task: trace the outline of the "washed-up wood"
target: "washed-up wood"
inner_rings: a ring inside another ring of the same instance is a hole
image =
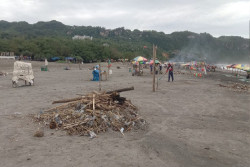
[[[239,91],[240,92],[245,91],[246,93],[249,89],[249,86],[245,84],[238,83],[234,83],[234,84],[227,85],[219,84],[220,87],[226,87],[234,91]]]
[[[133,85],[132,87],[120,89],[115,90],[106,92],[107,94],[111,94],[115,92],[119,92],[118,93],[126,91],[134,90],[134,89]]]
[[[53,100],[52,104],[59,103],[66,103],[74,101],[80,100],[84,98],[84,96],[80,96],[82,97],[78,97],[69,99],[65,99],[54,101]]]
[[[81,100],[77,100],[77,101],[70,102],[62,105],[51,108],[52,109],[45,110],[45,112],[48,112],[58,110],[66,109],[66,108],[75,106],[78,102],[81,102]]]
[[[66,130],[68,134],[73,135],[92,135],[105,132],[109,129],[116,131],[120,131],[121,133],[129,131],[133,129],[138,129],[144,127],[146,124],[145,120],[140,117],[137,110],[137,107],[133,105],[130,101],[123,97],[120,97],[120,94],[115,91],[110,94],[103,92],[94,92],[86,95],[80,100],[72,101],[52,108],[45,111],[41,114],[38,114],[35,118],[36,121],[44,123],[47,126],[52,122],[56,124],[56,129]]]

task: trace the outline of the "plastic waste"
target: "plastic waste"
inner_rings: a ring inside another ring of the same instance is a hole
[[[123,126],[120,130],[120,131],[122,134],[123,135],[124,135],[123,131],[124,133],[124,129]]]
[[[109,75],[112,75],[112,70],[110,69],[109,71]]]
[[[89,131],[90,138],[92,139],[96,137],[97,136],[93,131]]]

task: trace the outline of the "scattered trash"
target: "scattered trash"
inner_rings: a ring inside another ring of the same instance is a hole
[[[57,125],[55,121],[51,121],[49,127],[50,125],[50,129],[54,129],[58,126]]]
[[[64,70],[70,70],[70,68],[68,67],[64,67]]]
[[[124,132],[124,128],[121,128],[120,131],[122,134],[123,135],[124,135],[123,130]]]
[[[112,75],[112,70],[110,69],[109,71],[109,75]]]
[[[43,137],[44,136],[44,132],[42,130],[38,129],[34,134],[34,137]]]
[[[8,73],[2,72],[0,70],[0,76],[7,76]]]
[[[61,100],[60,102],[64,104],[58,106],[38,114],[35,118],[36,121],[41,122],[52,129],[56,128],[61,130],[65,130],[70,135],[81,135],[90,136],[90,138],[94,138],[98,133],[105,132],[109,129],[116,131],[120,131],[124,136],[124,132],[130,131],[132,129],[142,129],[146,126],[146,121],[140,117],[137,112],[137,108],[127,99],[119,96],[121,95],[117,92],[132,90],[134,90],[130,88],[120,89],[121,90],[99,93],[101,92],[94,92],[87,95],[79,98],[73,98],[73,102],[71,99]],[[67,101],[65,104],[63,101]]]
[[[89,131],[89,134],[91,139],[96,137],[97,136],[93,131]]]
[[[246,91],[247,92],[249,88],[248,85],[245,84],[235,83],[231,85],[227,85],[219,84],[220,87],[225,87],[229,88],[234,91]]]
[[[23,113],[19,112],[14,112],[14,115],[21,115]]]

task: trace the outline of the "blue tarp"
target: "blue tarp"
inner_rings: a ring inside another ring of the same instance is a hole
[[[65,57],[65,60],[74,60],[76,58],[70,57]]]
[[[51,61],[56,61],[61,59],[58,57],[53,57],[52,56]]]
[[[93,81],[99,81],[99,70],[93,70],[92,75],[93,73]]]

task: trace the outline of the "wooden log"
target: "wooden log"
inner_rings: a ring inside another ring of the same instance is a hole
[[[101,83],[102,77],[101,68],[101,64],[99,64],[99,91],[101,91]]]
[[[80,96],[82,97],[78,97],[69,99],[64,99],[56,101],[53,101],[52,104],[59,103],[66,103],[79,100],[83,99],[85,96]]]
[[[111,94],[115,92],[122,92],[127,91],[134,90],[134,89],[133,85],[132,87],[120,89],[115,90],[106,92],[107,94]]]
[[[86,119],[83,121],[78,122],[65,125],[63,128],[66,129],[66,130],[74,127],[77,126],[87,123],[89,120],[90,119]]]
[[[95,111],[95,94],[93,94],[93,111]]]
[[[86,103],[90,102],[90,100],[80,99],[82,100],[78,100],[71,102],[66,103],[59,106],[54,107],[50,109],[43,111],[46,112],[50,112],[55,110],[59,110],[74,106],[76,106],[77,103]]]
[[[157,46],[153,45],[153,92],[155,92],[155,73],[156,69],[155,64],[156,56],[156,52]]]

